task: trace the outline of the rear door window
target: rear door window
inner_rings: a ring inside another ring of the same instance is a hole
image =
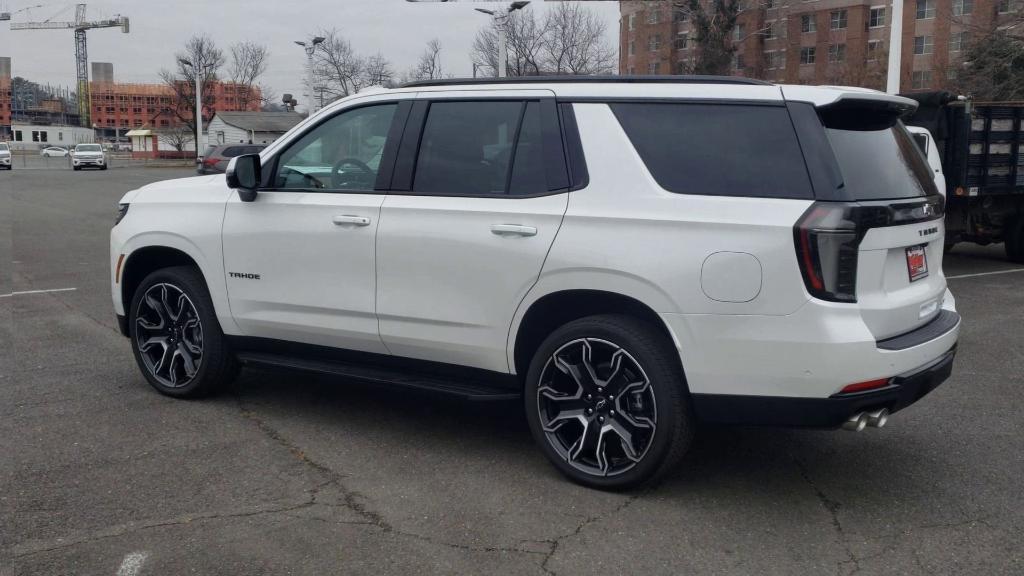
[[[781,106],[685,103],[614,103],[610,106],[650,173],[662,188],[674,193],[726,196],[811,199],[814,195],[795,131],[786,108]]]
[[[854,200],[870,200],[914,198],[938,193],[931,171],[920,149],[901,122],[893,126],[877,130],[859,130],[839,129],[826,127],[825,131],[832,147],[842,175],[844,187]]]
[[[413,192],[425,194],[481,196],[516,195],[529,195],[547,192],[541,107],[539,101],[440,101],[431,103],[423,129],[413,181]]]

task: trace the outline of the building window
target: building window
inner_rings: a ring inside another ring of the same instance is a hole
[[[814,47],[802,47],[800,50],[800,64],[802,65],[815,64],[816,48]]]
[[[933,52],[934,36],[916,36],[914,39],[914,55],[921,55],[930,54]]]
[[[635,54],[635,40],[630,40],[629,43],[629,48],[628,52],[631,56]]]
[[[23,135],[21,130],[16,130],[18,131],[14,131],[14,140],[19,142],[24,140],[23,139]]]
[[[947,80],[954,82],[959,80],[959,70],[954,68],[947,69]]]
[[[1011,0],[999,0],[998,5],[998,13],[1003,14],[1011,12],[1012,4]]]
[[[847,28],[847,10],[837,10],[830,13],[830,27],[832,30],[845,29]]]
[[[648,73],[652,75],[656,75],[660,73],[660,69],[661,63],[658,61],[650,61],[648,68]]]
[[[886,11],[886,7],[871,7],[869,15],[869,28],[873,28],[884,27],[886,23],[885,15]]]
[[[688,45],[688,34],[684,33],[681,33],[676,36],[675,43],[675,49],[679,50],[683,50],[687,49]]]
[[[660,34],[656,34],[649,37],[649,51],[656,51],[660,49],[661,45],[661,39]]]
[[[957,16],[968,15],[972,13],[974,0],[953,0],[952,5],[952,12],[953,16]]]
[[[765,29],[764,36],[766,40],[770,40],[778,38],[777,31],[777,22],[773,21],[767,23]]]
[[[768,51],[766,54],[766,63],[768,69],[785,69],[785,51]]]
[[[744,36],[744,25],[741,23],[737,23],[733,30],[733,38],[735,42],[739,42],[743,40]]]
[[[830,63],[840,63],[845,61],[846,44],[833,44],[828,46],[828,59]]]
[[[920,20],[925,19],[931,19],[935,18],[935,0],[917,0],[916,7],[916,19]]]
[[[868,42],[867,49],[867,61],[871,62],[879,60],[879,55],[881,52],[881,48],[882,42],[879,40],[872,40]]]
[[[63,140],[63,132],[58,132],[58,141],[62,142]]]
[[[801,33],[811,33],[816,32],[816,23],[813,15],[801,15]]]
[[[955,32],[950,35],[950,41],[949,48],[950,52],[959,52],[965,49],[967,42],[967,32],[962,31],[960,32]]]
[[[772,9],[776,7],[775,2],[774,0],[764,0],[764,5],[765,9]]]
[[[688,13],[684,10],[677,10],[673,12],[673,20],[676,22],[684,22],[688,21]]]
[[[912,71],[912,89],[919,90],[928,88],[931,86],[932,78],[932,73],[929,69],[925,71]]]
[[[637,14],[633,13],[628,15],[628,20],[627,18],[628,26],[628,30],[631,31],[635,30],[635,25],[636,15]]]
[[[631,66],[627,68],[627,74],[630,75],[635,75],[635,67]]]
[[[742,71],[745,67],[744,58],[742,54],[736,54],[733,61],[733,66],[734,70],[738,71]]]
[[[660,21],[660,17],[661,11],[657,9],[649,10],[648,19],[648,24],[658,24]]]

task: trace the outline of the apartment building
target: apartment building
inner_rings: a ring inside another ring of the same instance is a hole
[[[881,89],[886,83],[891,7],[885,0],[745,0],[730,39],[736,48],[732,64],[732,74],[779,82],[794,83],[855,85]],[[901,63],[901,91],[922,91],[954,87],[972,31],[984,30],[1013,17],[1017,0],[904,0]],[[689,74],[696,56],[692,22],[686,12],[676,8],[673,1],[620,1],[620,74]]]

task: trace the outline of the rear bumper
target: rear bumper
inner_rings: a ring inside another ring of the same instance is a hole
[[[936,388],[950,376],[956,351],[954,347],[934,361],[922,367],[896,377],[885,388],[850,394],[837,394],[827,398],[814,398],[705,394],[692,394],[694,412],[701,421],[713,423],[797,427],[838,428],[851,416],[864,411],[887,407],[890,412],[896,412],[914,403]]]

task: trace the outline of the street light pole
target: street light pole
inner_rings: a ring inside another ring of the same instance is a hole
[[[195,113],[194,117],[195,123],[195,145],[197,162],[201,152],[200,145],[202,134],[202,88],[203,76],[206,71],[205,67],[201,69],[186,59],[179,59],[179,63],[193,69],[195,82]]]
[[[317,36],[312,38],[309,42],[301,41],[295,41],[295,44],[302,46],[307,56],[307,71],[306,78],[308,101],[309,114],[311,115],[316,112],[319,108],[316,103],[314,87],[313,58],[315,51],[317,45],[323,42],[326,38]]]
[[[521,9],[528,5],[530,1],[517,1],[511,3],[504,12],[479,8],[474,9],[477,11],[491,16],[498,33],[498,56],[497,77],[502,78],[507,77],[507,31],[506,24],[511,13]]]
[[[891,8],[892,12],[890,19],[890,32],[886,91],[891,94],[898,94],[900,90],[901,58],[903,18],[903,0],[892,0]]]

